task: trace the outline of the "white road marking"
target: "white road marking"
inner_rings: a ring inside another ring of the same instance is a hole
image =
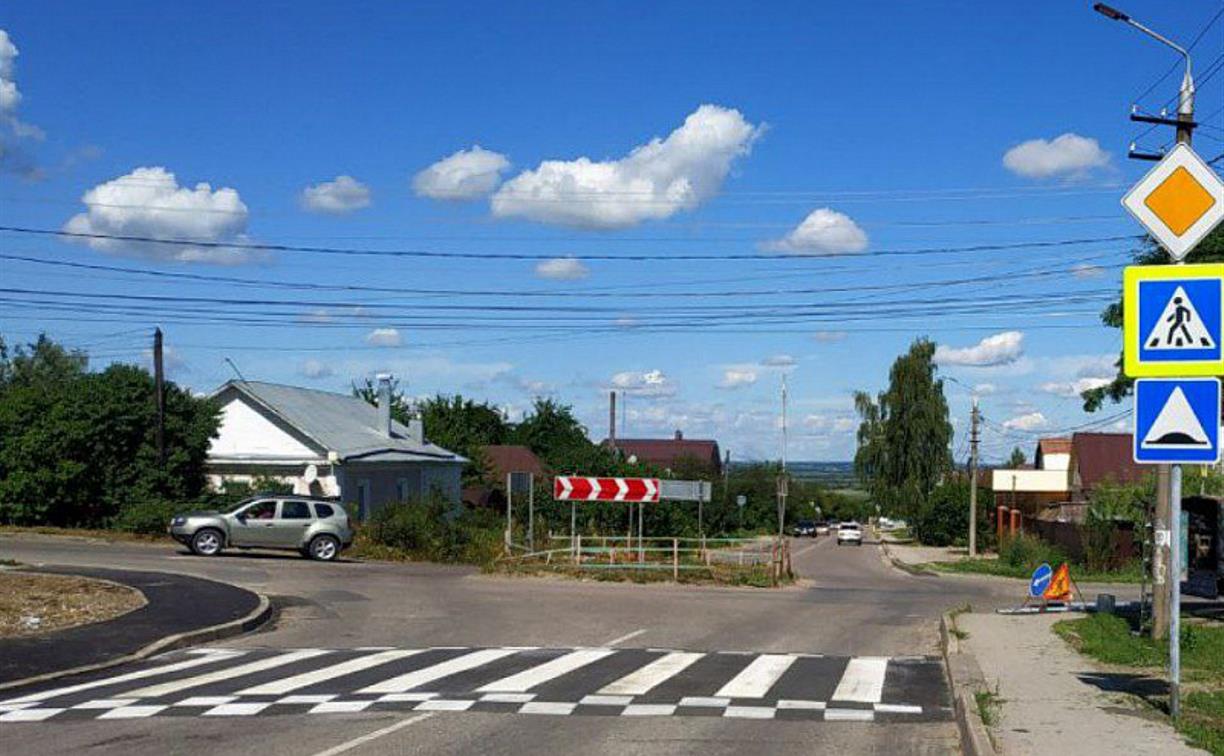
[[[835,691],[830,700],[835,701],[848,701],[868,703],[879,703],[881,699],[889,657],[855,657],[850,659]]]
[[[599,690],[599,694],[612,695],[643,695],[658,685],[679,673],[703,657],[704,653],[689,653],[675,652],[663,656],[611,683]]]
[[[793,655],[762,654],[714,694],[719,697],[740,698],[762,698],[797,659]]]
[[[169,707],[162,705],[136,705],[112,709],[99,715],[98,719],[122,719],[145,718],[151,717],[159,713]]]
[[[875,703],[874,710],[878,712],[891,713],[921,714],[923,710],[921,706],[911,705],[893,704]]]
[[[279,699],[273,703],[280,705],[311,705],[328,702],[335,698],[336,694],[311,694],[309,695],[290,695]]]
[[[380,702],[419,702],[433,699],[438,697],[439,693],[392,693],[381,696],[378,700]]]
[[[440,699],[421,702],[415,709],[418,711],[464,711],[471,707],[475,702],[471,700],[459,700]]]
[[[212,708],[202,713],[202,716],[219,716],[223,717],[234,716],[251,716],[259,713],[271,705],[271,702],[250,702],[246,703],[227,703]]]
[[[158,667],[146,669],[109,678],[105,678],[86,683],[45,691],[10,700],[0,702],[0,706],[28,702],[38,702],[90,689],[123,683],[183,670],[240,656],[244,652],[228,651],[212,651],[194,658]]]
[[[171,705],[178,707],[214,707],[230,703],[236,700],[236,696],[202,696],[200,697],[191,697],[177,702]]]
[[[476,668],[513,654],[518,651],[505,649],[486,649],[469,653],[449,660],[388,679],[361,689],[357,693],[399,693],[416,688],[442,678]]]
[[[29,708],[31,709],[14,710],[0,715],[0,722],[23,722],[42,721],[64,711],[66,709],[58,708]]]
[[[372,705],[373,701],[333,701],[320,703],[309,710],[309,713],[349,713],[362,711]]]
[[[781,699],[777,703],[778,710],[824,710],[826,707],[826,703],[822,701]]]
[[[730,703],[730,698],[725,698],[696,696],[694,697],[683,697],[680,701],[678,705],[688,707],[700,707],[719,708],[728,706]]]
[[[636,704],[629,705],[621,712],[621,716],[669,716],[675,713],[676,705],[658,704]]]
[[[728,706],[725,710],[723,716],[729,718],[768,719],[773,719],[775,715],[775,711],[773,707],[752,706]]]
[[[192,677],[185,678],[126,692],[125,697],[148,698],[158,697],[205,685],[267,670],[319,656],[330,652],[320,649],[304,649],[280,654],[234,667],[219,670]]]
[[[572,703],[530,702],[521,706],[518,713],[533,714],[558,715],[566,715],[571,714],[576,705]]]
[[[633,696],[629,695],[607,695],[591,694],[583,697],[578,703],[585,705],[622,706],[631,704],[633,700]]]
[[[867,709],[826,709],[824,717],[825,721],[874,721],[874,711]]]
[[[518,704],[530,702],[535,699],[535,694],[525,693],[489,693],[482,695],[480,702],[505,703],[513,703]]]
[[[392,733],[433,716],[431,713],[422,713],[380,729],[371,732],[314,754],[314,756],[337,756],[364,744]]]
[[[238,691],[236,695],[282,695],[298,689],[385,664],[421,653],[422,650],[390,650],[363,656],[316,670],[307,672]]]
[[[129,706],[138,702],[138,699],[96,699],[69,707],[76,710],[111,709]]]
[[[626,634],[608,642],[604,645],[608,647],[614,646],[632,639],[641,635],[647,632],[647,628],[642,628]]]
[[[614,653],[611,649],[580,649],[513,675],[490,683],[478,689],[479,692],[525,692],[532,688],[597,661]]]

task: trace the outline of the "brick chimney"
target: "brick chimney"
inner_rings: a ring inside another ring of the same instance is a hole
[[[681,430],[677,429],[674,434],[674,440],[679,441],[683,440],[683,434]]]
[[[392,438],[392,414],[391,410],[392,396],[392,374],[381,373],[376,376],[378,387],[378,407],[379,417],[378,430],[388,438]]]

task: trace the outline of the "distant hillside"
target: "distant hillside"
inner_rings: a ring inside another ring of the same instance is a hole
[[[794,479],[812,480],[832,489],[851,488],[856,485],[852,462],[788,461],[787,470]],[[749,466],[755,463],[739,462],[732,461],[732,467]]]

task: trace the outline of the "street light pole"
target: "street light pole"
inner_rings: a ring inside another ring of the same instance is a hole
[[[1179,464],[1172,466],[1165,464],[1158,467],[1157,509],[1154,536],[1157,540],[1153,553],[1153,636],[1156,640],[1168,635],[1170,647],[1170,715],[1175,719],[1180,715],[1180,567],[1182,558],[1180,554],[1182,470]],[[1112,20],[1123,22],[1179,53],[1186,64],[1179,91],[1176,130],[1176,142],[1189,146],[1192,140],[1195,90],[1189,51],[1122,12],[1103,3],[1095,3],[1094,10]],[[1158,587],[1164,583],[1168,592],[1163,594]]]

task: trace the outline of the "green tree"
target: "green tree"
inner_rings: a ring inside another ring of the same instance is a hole
[[[599,448],[589,440],[586,429],[575,416],[571,407],[549,398],[536,398],[530,412],[514,428],[510,435],[514,443],[528,446],[551,467],[559,471],[585,471],[596,474],[608,472],[607,468],[613,461],[610,452],[601,453]]]
[[[921,337],[913,343],[907,353],[897,358],[890,370],[888,388],[874,400],[862,392],[856,394],[856,406],[861,418],[855,464],[858,474],[865,480],[876,502],[887,512],[911,517],[952,468],[950,446],[952,435],[942,381],[934,376],[937,370],[933,362],[935,344]]]
[[[1111,383],[1082,392],[1083,407],[1086,412],[1093,412],[1101,408],[1107,401],[1118,403],[1130,395],[1133,389],[1133,379],[1126,376],[1122,369],[1121,355],[1116,363],[1117,373]],[[1224,227],[1219,227],[1205,238],[1186,258],[1186,263],[1224,262]],[[1172,264],[1168,254],[1150,237],[1145,237],[1139,248],[1135,249],[1132,254],[1133,263],[1137,265],[1155,265]],[[1118,329],[1123,327],[1123,302],[1121,294],[1118,300],[1108,305],[1101,313],[1101,321],[1108,327]]]
[[[1006,464],[1008,468],[1020,468],[1027,462],[1027,458],[1024,452],[1019,446],[1015,446],[1012,451],[1008,459]]]

